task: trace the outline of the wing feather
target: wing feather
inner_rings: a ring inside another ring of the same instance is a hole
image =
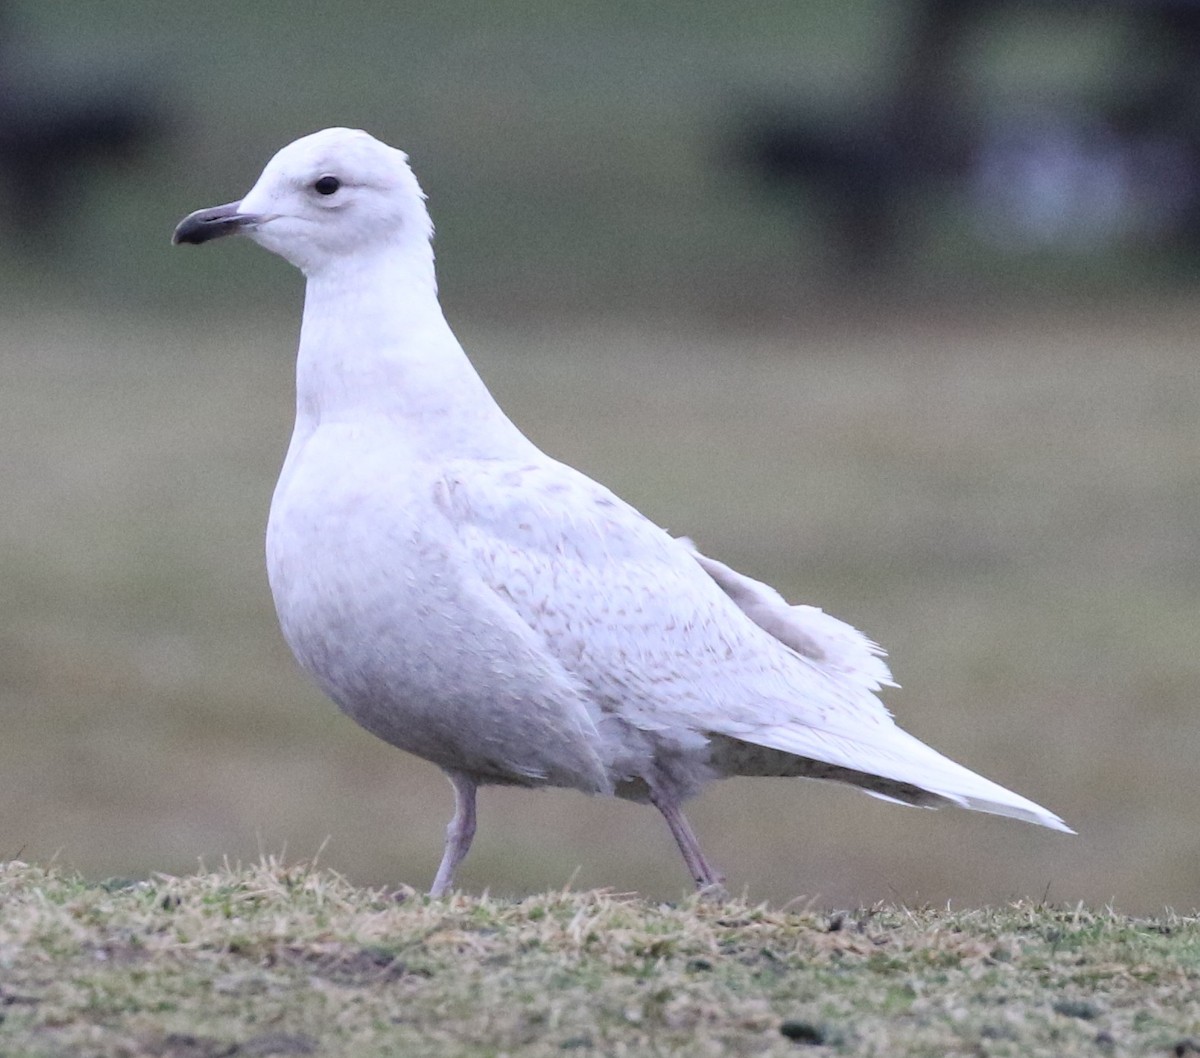
[[[813,607],[789,605],[775,590],[699,553],[688,539],[677,540],[593,480],[567,466],[548,460],[521,464],[496,461],[483,476],[478,463],[448,472],[444,483],[456,525],[482,579],[514,608],[604,712],[678,746],[701,746],[715,736],[805,759],[929,792],[930,799],[907,798],[914,803],[948,802],[1066,830],[1058,816],[953,762],[899,728],[873,691],[893,682],[879,647],[853,628]]]

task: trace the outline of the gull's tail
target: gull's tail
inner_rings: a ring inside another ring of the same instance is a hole
[[[1068,833],[1075,833],[1060,817],[1034,802],[958,764],[888,721],[866,739],[790,724],[767,727],[733,737],[719,734],[713,738],[713,766],[726,775],[800,777],[837,781],[856,786],[874,797],[900,804],[932,808],[951,805],[1019,820]]]
[[[1015,819],[1068,833],[1075,833],[1060,817],[1034,802],[976,773],[945,756],[898,727],[894,727],[887,734],[887,746],[883,751],[859,744],[854,744],[854,756],[861,767],[871,761],[873,772],[913,786],[926,795],[914,803],[936,807],[938,801],[981,812]],[[888,794],[865,789],[867,793],[891,799]]]

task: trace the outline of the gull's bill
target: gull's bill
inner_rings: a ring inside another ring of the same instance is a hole
[[[184,218],[175,228],[172,238],[173,244],[201,244],[226,235],[239,233],[258,223],[260,218],[254,214],[238,212],[241,200],[195,211]]]

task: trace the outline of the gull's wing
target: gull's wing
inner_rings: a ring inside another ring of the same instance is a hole
[[[933,798],[1064,829],[1056,815],[949,760],[898,728],[871,688],[891,678],[872,645],[848,626],[812,608],[791,608],[773,590],[697,553],[687,542],[677,541],[602,486],[566,465],[545,458],[535,461],[476,460],[445,466],[435,499],[455,527],[482,580],[536,632],[559,663],[588,689],[601,709],[640,730],[655,733],[684,747],[713,736],[825,763],[846,773],[881,777],[928,792]],[[750,751],[728,756],[730,772],[763,766]]]
[[[440,503],[448,512],[482,579],[537,631],[553,654],[604,703],[610,703],[640,729],[659,730],[674,727],[745,737],[772,725],[792,723],[824,731],[892,723],[882,704],[854,680],[841,687],[813,661],[773,637],[748,618],[697,561],[694,553],[599,484],[566,466],[549,460],[535,463],[476,461],[446,471]]]

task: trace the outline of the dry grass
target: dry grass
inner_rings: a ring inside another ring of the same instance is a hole
[[[822,1054],[947,1056],[1188,1054],[1188,1035],[1200,1033],[1200,921],[1174,915],[1148,919],[1022,903],[995,910],[957,913],[882,908],[835,914],[777,911],[753,905],[656,904],[603,892],[555,892],[515,902],[458,895],[439,903],[403,891],[357,890],[336,874],[270,861],[247,869],[101,885],[11,862],[0,869],[0,1053],[33,1057],[87,1054],[96,1058],[215,1058],[274,1055],[653,1055],[784,1055],[801,1046]]]
[[[1200,812],[1191,793],[1200,734],[1200,564],[1200,425],[1193,310],[1166,309],[1018,324],[871,322],[788,336],[650,334],[612,329],[463,335],[512,416],[550,451],[596,475],[660,521],[734,564],[855,622],[888,645],[903,690],[888,697],[904,724],[954,756],[1060,812],[1081,834],[1074,839],[963,813],[923,813],[873,803],[846,789],[783,781],[722,783],[697,802],[693,819],[712,858],[755,897],[852,906],[883,900],[968,906],[1041,896],[1144,913],[1197,906]],[[0,418],[5,459],[5,516],[0,522],[0,712],[0,854],[46,863],[52,856],[92,877],[191,871],[198,860],[254,859],[260,846],[306,856],[331,836],[325,862],[363,884],[429,883],[451,801],[437,772],[374,741],[336,713],[300,675],[279,639],[262,570],[262,526],[289,427],[294,320],[157,325],[59,313],[5,323]],[[485,792],[479,840],[460,881],[472,891],[540,892],[567,882],[678,897],[687,879],[654,812],[566,793]]]

